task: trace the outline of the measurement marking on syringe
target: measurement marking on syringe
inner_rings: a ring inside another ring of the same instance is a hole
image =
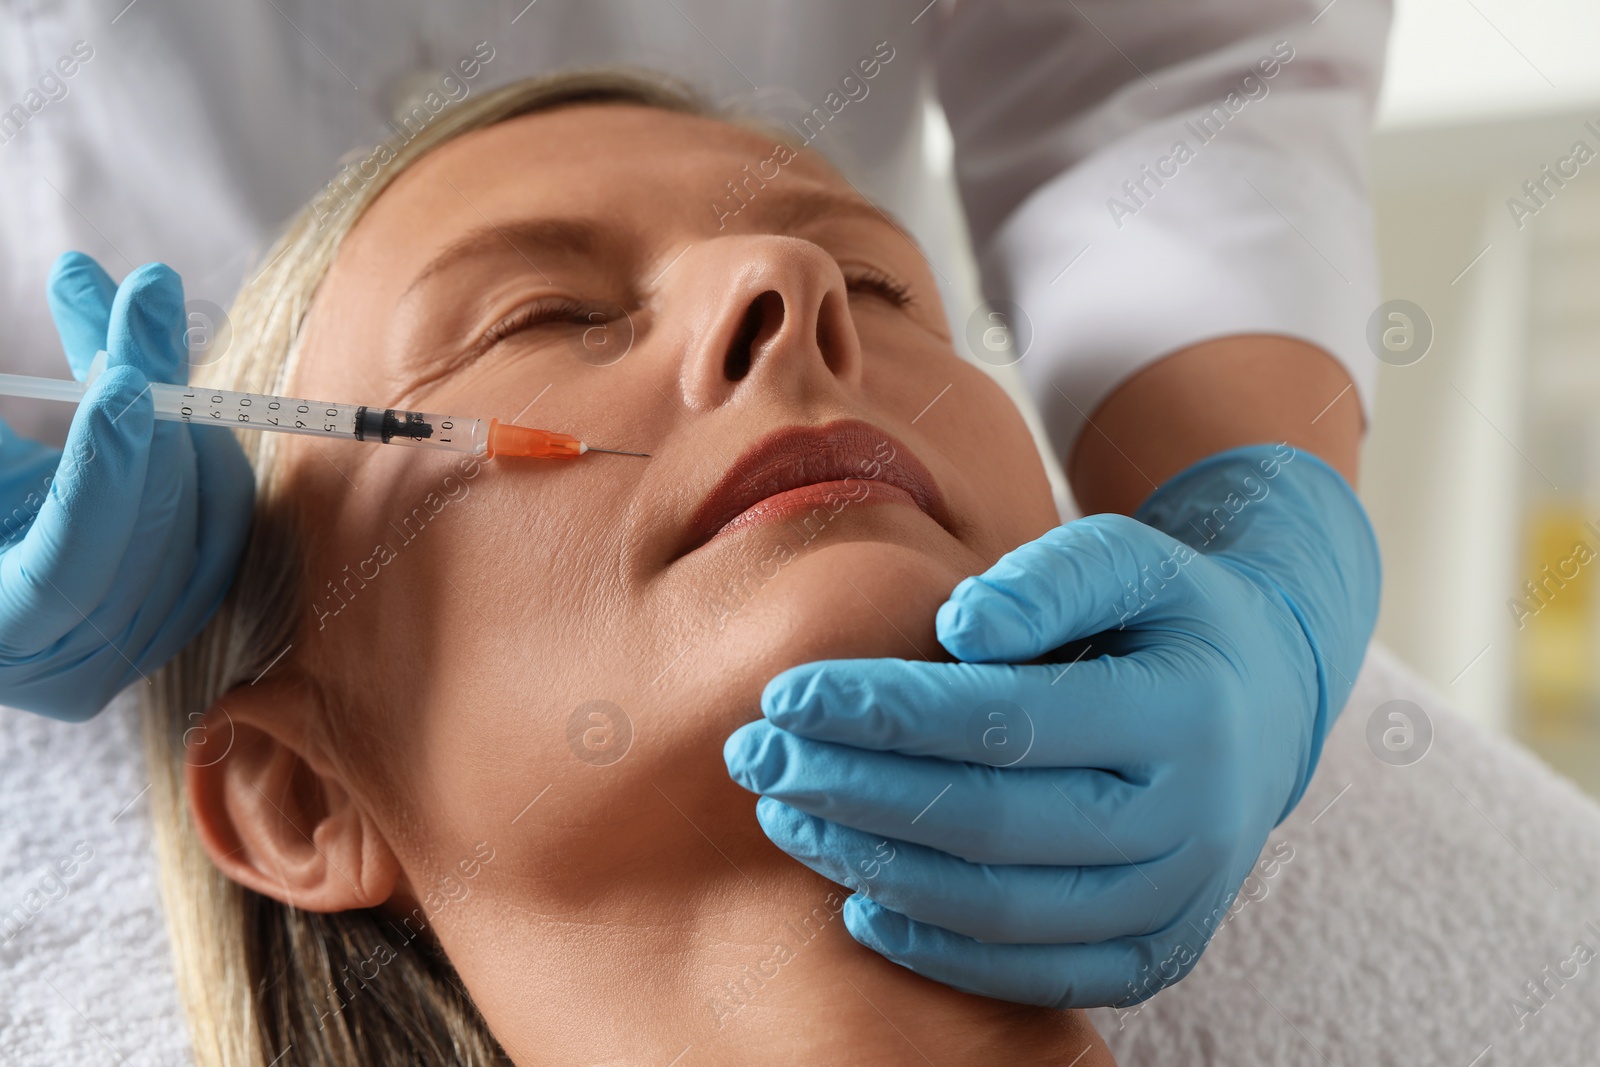
[[[446,450],[480,457],[575,458],[594,452],[647,457],[646,453],[593,447],[573,435],[504,423],[497,419],[463,418],[444,414],[331,402],[151,381],[112,421],[120,417],[147,392],[152,396],[154,418],[165,421]],[[79,381],[0,373],[0,394],[76,404],[83,400],[88,384]],[[101,351],[88,368],[87,383],[92,383],[106,366],[109,356]]]

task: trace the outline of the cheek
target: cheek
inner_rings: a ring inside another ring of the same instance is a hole
[[[474,481],[449,530],[440,526],[439,552],[420,551],[407,585],[410,621],[399,618],[391,626],[427,631],[428,644],[412,652],[427,668],[417,671],[415,720],[390,724],[403,757],[391,772],[411,794],[390,820],[406,844],[402,861],[413,885],[425,884],[487,842],[497,858],[474,885],[474,896],[498,884],[529,902],[543,894],[554,909],[582,903],[563,895],[575,885],[593,885],[665,837],[656,817],[628,817],[657,796],[649,782],[677,775],[671,763],[651,762],[674,746],[696,715],[660,704],[666,686],[651,688],[650,681],[680,648],[618,575],[614,508],[585,496],[592,506],[574,506],[550,484],[560,472],[489,470]]]
[[[339,533],[311,561],[318,600],[327,616],[309,625],[322,674],[336,678],[353,710],[339,730],[415,886],[429,885],[486,839],[494,847],[524,824],[510,821],[544,787],[583,765],[574,759],[564,737],[567,718],[578,705],[600,698],[628,704],[608,687],[619,649],[646,647],[633,635],[616,632],[625,597],[607,584],[615,570],[615,551],[599,526],[607,507],[571,507],[572,491],[553,482],[560,472],[483,468],[469,479],[448,460],[415,485],[408,480],[371,507],[348,508]],[[375,493],[378,472],[369,469],[360,484]],[[358,559],[374,561],[348,571],[343,566]],[[340,579],[329,593],[324,571]],[[373,543],[388,547],[375,557]]]
[[[946,347],[875,362],[869,355],[864,383],[868,396],[908,431],[902,436],[931,467],[962,527],[958,534],[986,563],[1058,525],[1059,518],[1038,447],[1014,401],[986,371],[957,357]]]

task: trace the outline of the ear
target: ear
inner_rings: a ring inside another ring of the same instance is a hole
[[[303,686],[285,683],[241,686],[220,699],[185,736],[185,778],[191,813],[203,846],[219,869],[234,882],[286,904],[310,911],[333,912],[379,906],[394,893],[399,875],[398,859],[335,765],[308,737],[314,698]]]

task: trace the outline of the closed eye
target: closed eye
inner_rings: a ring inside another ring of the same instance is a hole
[[[514,335],[546,325],[558,324],[586,327],[602,324],[623,317],[625,313],[619,306],[610,303],[581,300],[568,297],[548,297],[520,307],[490,327],[473,347],[479,353]]]
[[[846,288],[850,293],[861,293],[877,297],[895,307],[902,308],[914,303],[914,296],[907,285],[874,268],[866,267],[852,267],[845,270]]]
[[[584,300],[561,295],[539,299],[519,307],[489,327],[465,350],[449,357],[436,365],[432,372],[417,381],[405,395],[412,396],[432,383],[461,371],[509,338],[545,327],[559,327],[581,330],[603,327],[614,321],[626,319],[628,313],[618,305],[603,301]]]

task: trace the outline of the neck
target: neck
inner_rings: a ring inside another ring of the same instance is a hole
[[[803,867],[764,838],[750,810],[756,800],[720,775],[686,771],[674,782],[663,779],[637,815],[624,860],[613,843],[595,847],[607,857],[596,861],[569,845],[562,868],[492,893],[499,900],[443,913],[437,928],[448,952],[509,1054],[521,1066],[550,1062],[701,1064],[771,1062],[818,1064],[849,1062],[958,1065],[1008,1062],[1103,1067],[1113,1060],[1082,1012],[1028,1007],[966,994],[922,978],[853,941],[840,914],[848,891]],[[614,812],[560,827],[575,841],[618,824]]]

